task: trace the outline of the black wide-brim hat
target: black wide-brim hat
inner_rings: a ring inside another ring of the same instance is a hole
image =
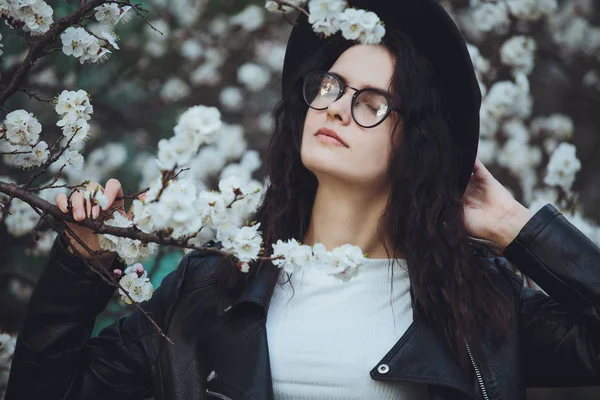
[[[450,133],[458,145],[461,155],[461,168],[458,180],[458,187],[461,194],[465,191],[472,173],[476,157],[479,141],[481,93],[465,40],[454,22],[442,6],[434,0],[348,0],[348,6],[375,12],[384,23],[387,32],[399,30],[410,38],[419,52],[430,61],[437,82],[440,86],[450,118]],[[300,13],[290,35],[286,51],[282,75],[282,88],[284,97],[294,86],[293,79],[296,68],[325,46],[329,39],[322,38],[314,32],[305,15]]]

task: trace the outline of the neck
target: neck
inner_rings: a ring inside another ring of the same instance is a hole
[[[331,250],[344,244],[351,244],[359,247],[370,258],[388,258],[383,242],[378,235],[379,220],[386,210],[390,190],[373,190],[373,188],[350,188],[346,185],[325,184],[320,183],[317,189],[310,222],[303,243],[311,246],[317,243],[322,243],[327,249]],[[385,232],[383,239],[388,245],[388,249],[392,252],[391,241],[388,234]],[[397,253],[396,257],[401,259],[405,256],[401,253]],[[388,257],[394,257],[393,253]]]

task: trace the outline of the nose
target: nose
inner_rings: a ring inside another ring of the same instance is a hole
[[[344,125],[348,125],[350,122],[352,117],[351,115],[351,111],[352,91],[346,90],[342,97],[332,103],[327,109],[328,118],[335,119],[342,123]]]

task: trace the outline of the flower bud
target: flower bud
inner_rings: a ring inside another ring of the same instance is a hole
[[[142,264],[136,264],[136,266],[135,271],[138,277],[141,277],[144,273],[144,268]]]
[[[120,279],[122,277],[123,273],[121,269],[116,269],[113,271],[113,275],[115,279]]]

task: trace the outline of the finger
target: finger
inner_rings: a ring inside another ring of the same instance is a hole
[[[92,217],[93,219],[97,219],[99,217],[100,213],[100,207],[97,205],[95,205],[92,209]]]
[[[85,218],[84,197],[82,192],[76,191],[71,197],[71,201],[73,218],[77,221],[81,221]]]
[[[60,210],[64,213],[68,213],[68,201],[67,196],[63,193],[59,193],[58,195],[57,193],[55,200],[56,204]]]
[[[106,186],[104,193],[108,200],[107,208],[102,208],[106,210],[111,207],[117,196],[122,198],[123,194],[121,183],[117,180],[112,178],[107,181]]]

